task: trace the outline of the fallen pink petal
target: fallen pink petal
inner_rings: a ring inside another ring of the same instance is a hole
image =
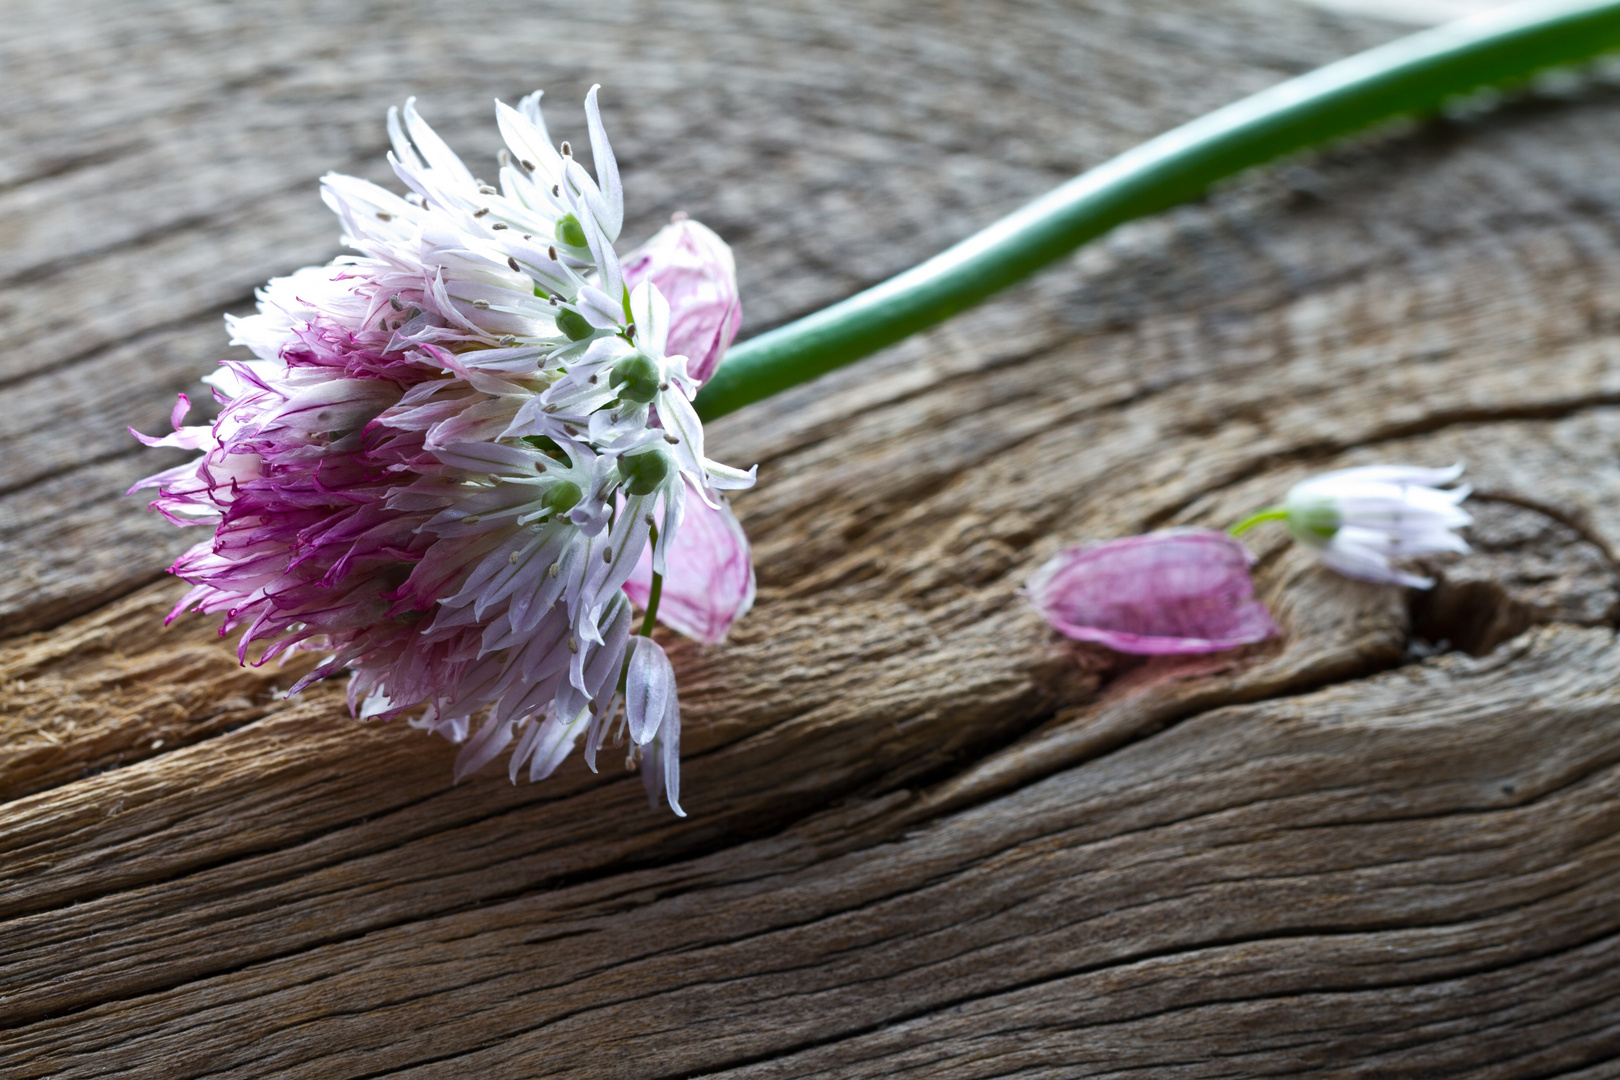
[[[1044,564],[1026,586],[1025,594],[1053,627],[1070,638],[1100,644],[1119,652],[1145,655],[1196,654],[1223,651],[1266,639],[1279,633],[1264,604],[1256,598],[1249,568],[1254,558],[1240,542],[1222,533],[1198,529],[1173,529],[1091,545],[1067,548]]]
[[[699,498],[688,495],[680,530],[668,550],[657,620],[682,634],[710,645],[724,639],[733,623],[751,608],[755,597],[755,579],[748,539],[726,503],[715,509]],[[650,550],[646,552],[623,588],[633,603],[644,608],[650,596],[652,566]]]

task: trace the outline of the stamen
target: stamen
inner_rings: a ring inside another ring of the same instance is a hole
[[[476,218],[480,218],[486,215],[490,212],[488,207],[484,207],[474,212],[473,216]]]
[[[556,249],[554,245],[548,246],[547,253],[549,259],[555,262],[558,261],[558,257]]]
[[[511,269],[517,272],[521,272],[521,268],[514,257],[509,256],[507,262]]]
[[[390,296],[390,304],[396,311],[400,311],[404,310],[403,306],[399,298],[397,293]]]
[[[492,230],[504,230],[510,228],[506,223],[497,222],[491,225]]]
[[[577,640],[574,636],[570,635],[567,640],[566,644],[568,649],[571,653],[577,654],[579,651],[579,644]]]
[[[553,562],[548,568],[548,576],[553,579],[557,578],[560,573],[560,562]]]
[[[481,299],[472,300],[472,305],[475,309],[484,310],[489,310],[490,306],[489,301]]]
[[[678,445],[680,441],[679,438],[671,434],[666,434],[664,437],[666,442],[673,445]]]
[[[379,211],[375,214],[378,219],[386,222],[392,220],[393,215],[382,211]]]
[[[564,157],[571,157],[571,147],[569,142],[565,141],[561,143],[561,152]]]
[[[533,163],[525,159],[520,159],[520,163],[525,170],[531,173],[535,171],[536,167]]]
[[[499,194],[498,189],[485,183],[480,182],[479,192],[482,194],[490,195]]]

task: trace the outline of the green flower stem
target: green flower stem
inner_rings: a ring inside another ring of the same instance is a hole
[[[1251,513],[1229,529],[1228,534],[1235,537],[1262,523],[1271,521],[1286,520],[1288,516],[1288,510],[1282,506],[1271,506]]]
[[[1505,9],[1420,32],[1329,65],[1225,107],[1153,139],[1081,175],[939,255],[871,289],[734,347],[695,401],[700,418],[708,421],[863,357],[960,312],[1120,224],[1197,197],[1218,180],[1278,157],[1397,116],[1430,112],[1450,98],[1479,88],[1521,81],[1540,70],[1581,61],[1620,46],[1620,3],[1615,0],[1530,0]]]
[[[641,636],[651,636],[660,602],[663,580],[662,575],[653,572],[648,601],[640,632]],[[656,526],[651,526],[650,531],[649,547],[656,548],[658,539],[658,532]],[[621,675],[621,693],[623,688]]]

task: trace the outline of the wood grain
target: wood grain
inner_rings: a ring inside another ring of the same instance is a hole
[[[313,179],[332,167],[379,177],[383,109],[411,92],[469,160],[494,153],[487,101],[545,84],[560,138],[584,87],[601,80],[630,195],[632,241],[684,208],[735,243],[751,333],[906,267],[1069,175],[1177,122],[1397,31],[1282,0],[920,6],[908,3],[491,5],[104,4],[16,3],[0,59],[0,243],[4,245],[0,440],[0,868],[0,1070],[7,1076],[839,1077],[1612,1075],[1620,1055],[1619,699],[1620,531],[1620,91],[1594,76],[1479,113],[1393,128],[1225,186],[1203,202],[1130,227],[951,324],[712,426],[717,456],[760,466],[761,485],[736,503],[756,546],[761,602],[722,647],[673,644],[687,717],[683,821],[648,811],[636,777],[572,763],[545,784],[510,786],[496,768],[452,786],[453,747],[402,725],[356,725],[331,682],[284,701],[294,670],[245,667],[202,619],[160,626],[178,591],[161,567],[186,540],[117,493],[166,458],[133,446],[122,425],[158,430],[173,398],[225,352],[219,318],[264,278],[337,252]],[[1477,553],[1429,566],[1441,585],[1423,596],[1336,579],[1274,533],[1257,533],[1258,585],[1285,632],[1280,640],[1215,658],[1130,660],[1056,639],[1015,591],[1062,544],[1185,522],[1221,526],[1321,468],[1393,460],[1470,466]]]

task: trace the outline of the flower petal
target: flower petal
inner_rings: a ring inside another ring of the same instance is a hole
[[[623,261],[623,273],[629,287],[650,281],[667,300],[671,311],[666,353],[689,357],[688,375],[699,384],[710,377],[740,328],[741,312],[733,256],[728,246],[716,234],[698,222],[679,216]]]
[[[710,644],[723,641],[735,621],[751,609],[755,596],[755,578],[748,539],[726,503],[715,509],[700,499],[688,499],[679,530],[667,548],[666,568],[657,619],[685,636]],[[623,589],[636,605],[645,607],[649,599],[652,573],[652,551],[646,551]]]
[[[1121,652],[1150,655],[1209,653],[1233,648],[1272,637],[1279,632],[1262,602],[1255,598],[1248,567],[1253,558],[1242,544],[1225,534],[1195,529],[1174,529],[1087,546],[1067,548],[1042,566],[1027,586],[1026,594],[1052,626],[1070,638],[1098,643]]]
[[[626,677],[625,698],[628,733],[636,745],[646,744],[654,738],[664,717],[669,701],[675,694],[675,675],[667,656],[657,643],[645,636],[635,636]]]

